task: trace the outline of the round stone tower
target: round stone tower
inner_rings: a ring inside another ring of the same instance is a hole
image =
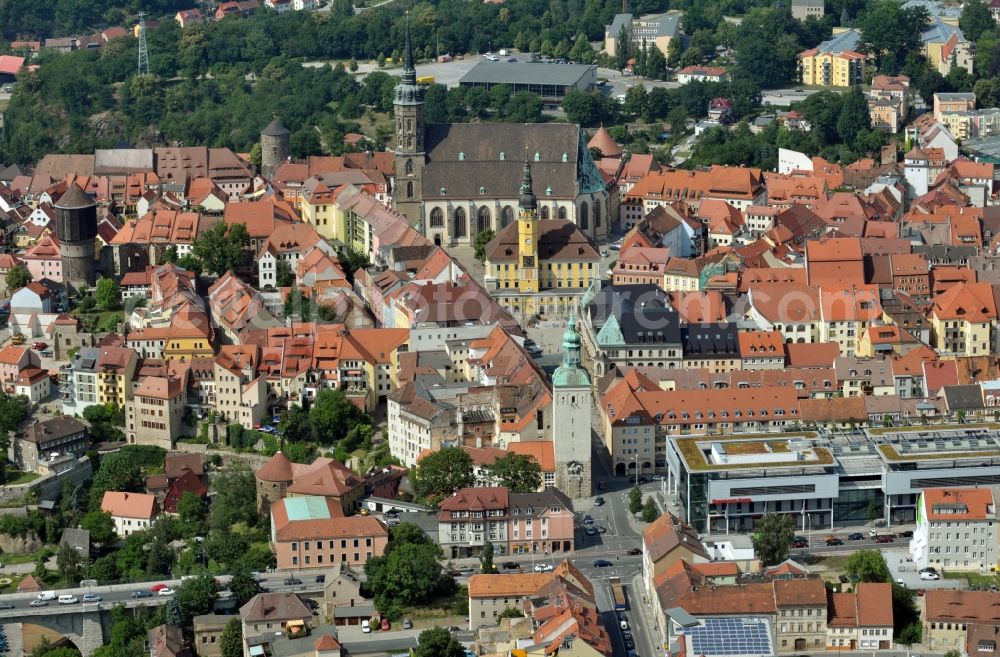
[[[269,179],[273,176],[275,169],[282,163],[290,158],[290,133],[276,116],[261,133],[261,173],[264,178]]]
[[[97,208],[95,202],[74,182],[55,204],[56,222],[56,233],[59,240],[64,281],[74,290],[85,284],[92,287],[95,283],[95,239],[97,232]]]

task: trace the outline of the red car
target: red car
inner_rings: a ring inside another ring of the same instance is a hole
[[[381,630],[384,631],[388,631],[390,628],[390,622],[388,618],[384,617],[381,620]]]
[[[889,535],[878,535],[875,539],[875,543],[893,543],[894,541],[893,537]]]
[[[47,348],[47,344],[39,341],[40,342],[35,342],[32,344],[32,348],[36,350],[43,350]]]
[[[161,591],[160,590],[168,588],[167,584],[159,583],[150,587],[150,591],[157,592]]]
[[[795,539],[792,544],[793,548],[797,548],[800,549],[809,547],[808,541],[804,539]]]

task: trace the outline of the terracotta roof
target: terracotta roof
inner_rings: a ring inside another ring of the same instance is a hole
[[[165,457],[164,466],[164,472],[171,479],[179,477],[189,471],[198,476],[202,476],[204,472],[203,465],[203,456],[198,453],[184,453],[180,454],[169,454]]]
[[[865,421],[869,418],[864,397],[842,397],[827,399],[805,399],[799,400],[799,407],[801,411],[801,419],[805,422],[836,422],[840,423]]]
[[[311,620],[313,616],[308,606],[295,593],[268,592],[257,594],[240,609],[240,615],[245,623],[268,621],[297,620]]]
[[[314,642],[314,649],[319,652],[328,651],[341,650],[341,645],[332,635],[328,634],[323,636]]]
[[[738,336],[741,356],[744,358],[777,357],[784,359],[784,341],[783,334],[776,330],[768,331],[748,330],[739,332]]]
[[[616,143],[605,128],[602,125],[587,144],[588,148],[597,148],[605,158],[613,158],[621,156],[622,152],[622,148]]]
[[[0,349],[0,364],[13,365],[18,365],[22,359],[29,353],[29,347],[25,346],[16,346],[12,344],[8,344],[1,348]]]
[[[292,473],[292,462],[279,450],[275,455],[270,458],[261,468],[257,470],[255,476],[258,480],[273,482],[291,482],[293,478]]]
[[[539,224],[539,232],[537,252],[540,261],[597,261],[600,257],[595,247],[588,237],[572,221],[560,219],[537,220]],[[513,222],[500,231],[497,235],[486,247],[487,260],[494,263],[519,261],[518,222]]]
[[[151,520],[158,514],[158,506],[155,496],[141,493],[135,493],[116,491],[106,491],[102,499],[101,510],[117,517],[134,518]]]
[[[974,323],[988,322],[997,318],[997,311],[993,293],[993,286],[987,283],[966,283],[962,282],[954,285],[935,297],[932,312],[941,320],[963,320]]]
[[[539,463],[542,472],[555,472],[554,451],[553,441],[545,440],[540,441],[525,441],[513,442],[508,444],[508,451],[513,453],[531,456]]]
[[[684,557],[697,556],[707,559],[711,558],[699,539],[698,534],[694,529],[669,513],[664,513],[646,528],[643,533],[643,543],[650,560],[655,563],[678,547],[685,550]]]
[[[442,512],[454,510],[470,510],[507,509],[509,505],[509,497],[507,488],[497,487],[479,487],[475,488],[465,488],[461,489],[451,496],[443,500],[439,505]]]
[[[542,586],[555,577],[553,572],[547,573],[517,573],[475,574],[470,576],[467,585],[470,598],[523,597],[531,596],[537,592]]]
[[[925,488],[923,494],[925,508],[924,513],[926,518],[931,521],[969,521],[984,520],[995,518],[996,514],[992,490],[988,488]]]
[[[781,579],[773,581],[775,601],[777,608],[786,607],[826,606],[827,600],[825,584],[822,579]]]
[[[928,589],[925,594],[925,609],[924,618],[925,622],[995,622],[1000,615],[1000,593],[989,591],[977,591],[950,589]]]

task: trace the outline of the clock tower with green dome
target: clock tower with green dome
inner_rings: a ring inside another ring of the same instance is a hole
[[[592,415],[593,409],[590,377],[581,364],[581,338],[576,329],[575,311],[571,311],[562,344],[563,360],[553,375],[553,442],[556,465],[555,486],[570,497],[576,499],[589,497],[591,492],[592,430]]]

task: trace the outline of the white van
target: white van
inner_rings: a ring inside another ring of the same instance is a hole
[[[74,595],[68,594],[63,594],[58,597],[58,604],[62,605],[75,604],[79,602],[78,598]]]
[[[46,592],[41,592],[36,595],[37,599],[41,601],[50,601],[56,599],[56,594],[51,591],[44,591]]]
[[[370,621],[368,620],[362,620],[361,625],[361,631],[364,633],[369,633],[371,632]]]

